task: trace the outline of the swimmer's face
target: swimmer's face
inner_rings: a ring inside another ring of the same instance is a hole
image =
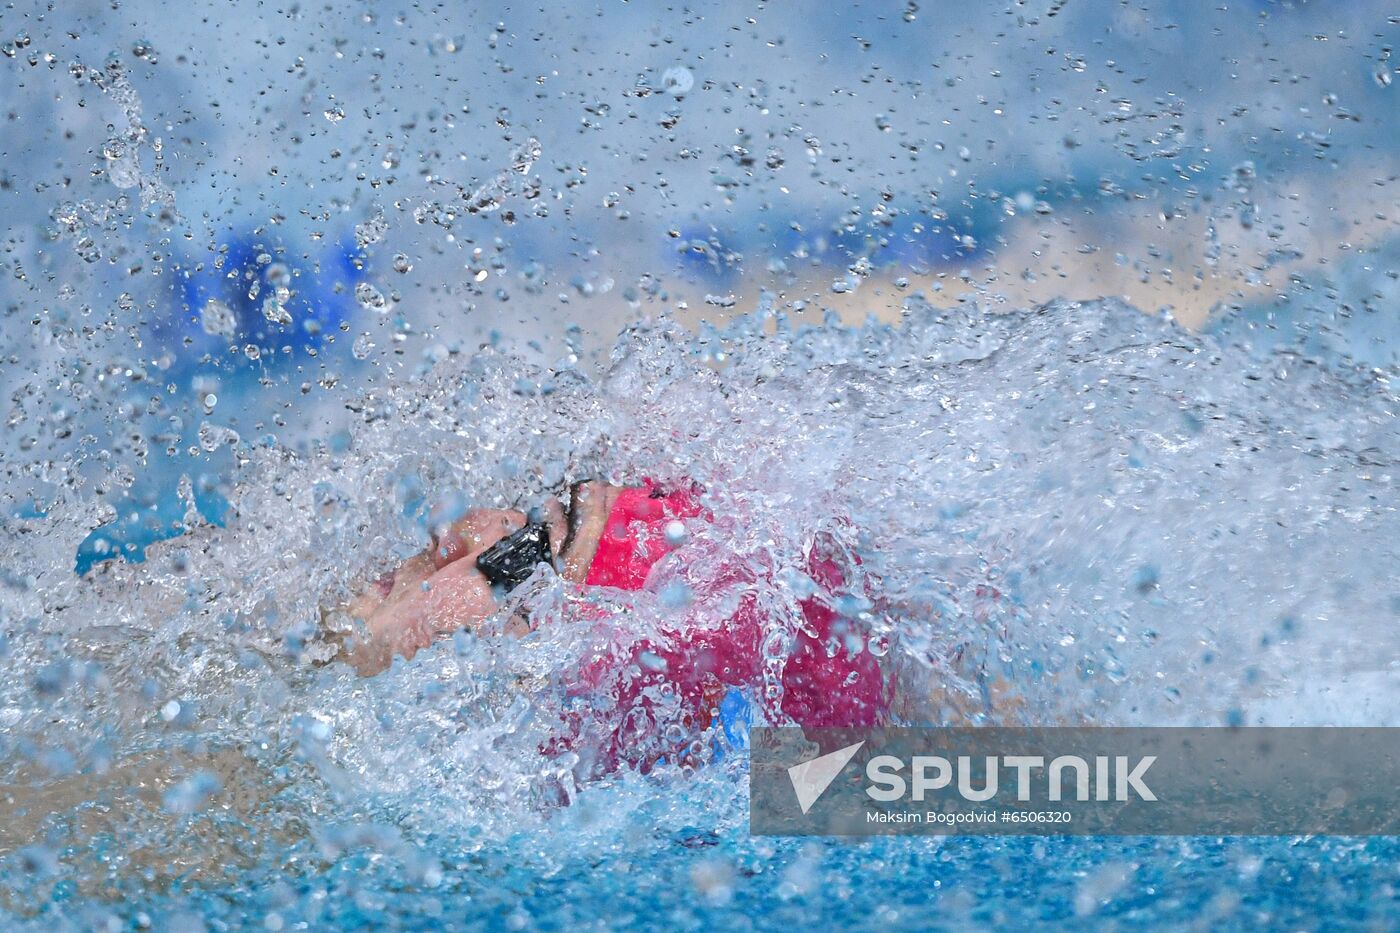
[[[440,569],[470,554],[479,554],[504,537],[523,527],[527,520],[524,513],[516,510],[479,509],[471,511],[460,520],[445,527],[439,532],[434,534],[430,554],[435,569]]]
[[[524,526],[528,517],[519,510],[474,509],[456,521],[435,531],[430,547],[412,558],[345,608],[348,614],[364,623],[363,633],[350,648],[346,658],[365,676],[387,668],[396,654],[408,659],[440,636],[463,628],[474,628],[499,610],[494,588],[476,566],[476,558],[501,539]],[[570,529],[561,503],[551,500],[540,511],[549,530],[551,551],[558,556]]]

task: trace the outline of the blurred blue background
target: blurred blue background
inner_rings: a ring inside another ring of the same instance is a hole
[[[1389,3],[1185,3],[850,4],[803,13],[761,2],[662,12],[630,5],[289,6],[278,10],[240,3],[20,3],[0,11],[0,208],[7,217],[0,282],[13,441],[0,457],[72,456],[85,436],[134,477],[113,499],[124,521],[85,544],[140,554],[140,541],[168,525],[178,476],[203,477],[201,501],[214,501],[225,447],[199,444],[200,425],[303,444],[333,434],[339,405],[392,373],[428,365],[446,348],[495,341],[547,362],[574,343],[596,354],[628,319],[670,311],[691,322],[751,309],[765,291],[794,315],[897,318],[907,296],[1015,307],[1062,297],[1124,296],[1143,308],[1266,342],[1304,328],[1315,346],[1387,365],[1397,361],[1386,306],[1396,298],[1394,45],[1400,21]],[[73,381],[94,392],[57,417],[28,387]],[[11,509],[43,510],[45,489],[33,482],[15,490]],[[133,423],[169,443],[133,443]]]

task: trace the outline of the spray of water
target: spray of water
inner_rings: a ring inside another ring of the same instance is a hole
[[[685,750],[647,775],[588,767],[587,749],[541,754],[569,717],[589,736],[615,732],[625,712],[608,700],[639,671],[619,663],[593,697],[569,688],[579,669],[678,626],[722,627],[745,592],[763,608],[765,675],[744,688],[763,717],[813,586],[802,568],[811,541],[822,536],[847,556],[848,585],[827,599],[898,686],[890,715],[899,722],[1215,724],[1392,721],[1397,593],[1387,576],[1395,557],[1396,399],[1386,374],[1319,362],[1284,347],[1256,355],[1109,302],[1063,303],[1011,314],[935,310],[912,300],[900,325],[796,327],[780,315],[758,313],[694,333],[666,321],[628,329],[597,379],[566,365],[536,369],[497,351],[448,358],[431,371],[356,402],[353,429],[308,452],[233,435],[212,439],[235,457],[229,514],[221,527],[200,520],[186,482],[186,533],[151,549],[146,563],[107,562],[83,578],[73,574],[73,548],[103,516],[72,465],[33,463],[23,480],[50,491],[40,515],[5,520],[0,618],[6,674],[0,680],[0,768],[9,784],[59,794],[78,815],[136,772],[168,775],[155,802],[123,813],[123,838],[179,848],[170,821],[198,827],[198,865],[238,851],[251,826],[273,839],[314,839],[323,857],[367,842],[419,866],[404,838],[443,833],[481,845],[556,820],[576,838],[618,839],[634,809],[661,806],[697,816],[735,793],[742,762],[719,727],[691,735],[677,704],[657,695],[647,740]],[[680,553],[641,593],[579,593],[545,571],[523,593],[538,630],[522,640],[464,631],[375,678],[359,679],[316,634],[366,582],[427,544],[429,530],[475,506],[530,507],[574,480],[697,484],[714,521],[690,527]]]

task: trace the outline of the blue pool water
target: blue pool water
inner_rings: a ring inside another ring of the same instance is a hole
[[[809,587],[806,546],[825,535],[853,556],[850,591],[832,600],[897,687],[889,716],[901,725],[1400,725],[1399,459],[1396,97],[1400,16],[1387,0],[968,4],[854,2],[810,10],[742,0],[680,8],[625,3],[274,5],[222,0],[85,4],[16,0],[0,8],[0,400],[0,930],[449,929],[1400,929],[1400,853],[1393,838],[764,838],[748,832],[748,730],[773,709]],[[323,630],[376,578],[429,545],[431,531],[473,507],[529,506],[578,479],[698,484],[714,523],[687,531],[689,555],[731,554],[765,612],[765,678],[727,691],[712,725],[693,729],[662,693],[650,734],[685,749],[647,772],[588,770],[588,754],[542,754],[571,716],[595,739],[625,725],[607,690],[575,691],[585,667],[674,625],[727,625],[736,593],[685,580],[580,606],[548,572],[525,589],[537,631],[521,640],[458,632],[371,679],[334,660]]]

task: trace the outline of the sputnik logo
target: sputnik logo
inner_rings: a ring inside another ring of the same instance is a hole
[[[827,789],[866,741],[862,741],[789,768],[788,773],[804,816]]]

